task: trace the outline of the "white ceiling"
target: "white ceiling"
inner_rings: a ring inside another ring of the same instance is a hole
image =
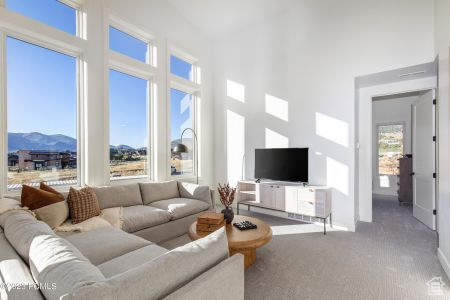
[[[257,23],[265,19],[289,9],[296,0],[167,0],[171,5],[190,22],[210,38],[214,38],[222,35],[237,31],[246,26]]]

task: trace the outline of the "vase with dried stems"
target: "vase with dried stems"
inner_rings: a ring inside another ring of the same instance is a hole
[[[221,202],[225,207],[226,208],[221,211],[223,213],[227,224],[231,224],[232,221],[234,217],[234,212],[231,206],[234,200],[236,189],[237,188],[233,188],[227,183],[223,185],[223,186],[219,183],[217,188],[220,196],[220,200]]]

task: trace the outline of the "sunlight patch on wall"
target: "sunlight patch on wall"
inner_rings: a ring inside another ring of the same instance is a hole
[[[288,137],[285,136],[278,133],[267,128],[265,128],[265,147],[268,148],[288,148],[289,146],[289,141]]]
[[[242,116],[232,111],[227,110],[227,178],[229,183],[234,186],[236,185],[238,180],[241,180],[242,168],[242,162],[243,156],[245,152],[245,117]]]
[[[345,195],[349,196],[349,170],[348,166],[329,157],[328,156],[326,161],[327,167],[327,186],[334,188]]]
[[[236,82],[229,80],[227,80],[227,96],[234,99],[244,103],[245,101],[245,86]]]
[[[316,112],[316,134],[326,139],[336,143],[345,147],[348,147],[349,143],[349,127],[348,123],[326,115]]]
[[[265,112],[284,121],[288,122],[289,120],[289,108],[288,110],[289,105],[287,101],[273,96],[266,93],[265,98]]]

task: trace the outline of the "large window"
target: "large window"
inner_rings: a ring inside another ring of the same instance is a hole
[[[7,36],[6,43],[7,86],[8,174],[8,189],[20,188],[22,184],[36,184],[41,181],[45,181],[52,185],[65,184],[75,184],[77,180],[77,60],[78,59]]]
[[[148,130],[149,126],[148,85],[148,81],[143,79],[113,70],[109,70],[110,135],[110,173],[112,178],[120,178],[127,177],[144,176],[148,175],[148,163],[149,149]]]
[[[109,26],[109,48],[112,50],[140,61],[146,63],[150,63],[150,48],[148,43],[139,39],[116,28],[112,26]]]
[[[11,10],[33,19],[34,19],[64,31],[70,34],[77,35],[77,10],[74,8],[56,0],[6,0],[5,7]]]
[[[191,130],[187,130],[184,134],[182,143],[188,147],[189,151],[188,153],[175,153],[173,150],[175,146],[181,142],[181,135],[186,128],[191,128],[195,130],[194,113],[194,98],[192,94],[188,93],[172,88],[170,92],[171,143],[171,175],[194,175],[194,169],[194,137]]]
[[[398,175],[399,173],[398,166],[399,168],[399,161],[398,159],[402,157],[403,153],[404,145],[404,128],[403,124],[391,124],[389,125],[380,125],[377,127],[378,133],[378,165],[379,175]]]

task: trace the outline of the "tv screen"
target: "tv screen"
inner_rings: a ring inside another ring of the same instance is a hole
[[[279,148],[275,149],[255,149],[255,179],[264,179],[299,182],[308,182],[308,148]]]

